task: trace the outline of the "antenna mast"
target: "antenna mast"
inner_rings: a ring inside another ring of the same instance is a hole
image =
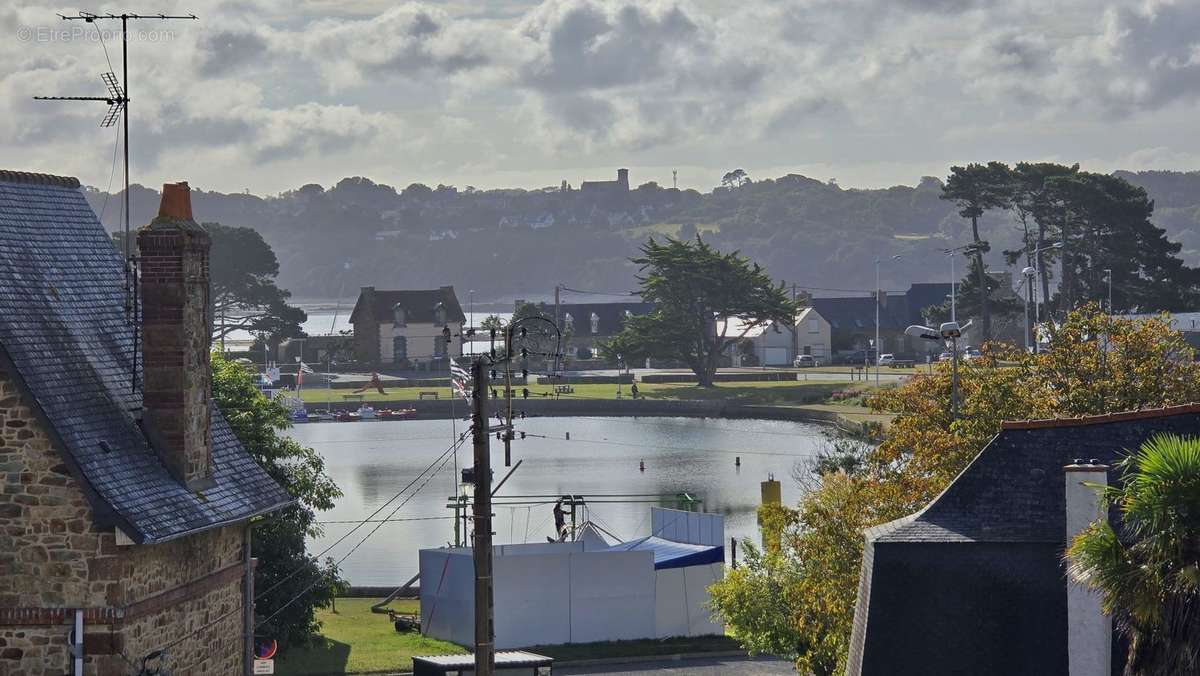
[[[131,250],[130,223],[129,117],[128,36],[128,20],[199,20],[195,14],[179,15],[122,13],[118,14],[111,13],[99,14],[81,11],[75,16],[58,15],[63,21],[82,21],[89,23],[112,20],[121,21],[122,55],[122,76],[120,84],[112,72],[103,73],[102,78],[109,90],[109,97],[33,97],[38,100],[104,101],[111,106],[101,122],[102,127],[113,126],[118,117],[122,118],[123,130],[123,168],[124,190],[123,228],[122,248],[125,261],[124,269],[125,277],[124,299],[126,316],[132,326],[134,347],[133,356],[132,391],[136,391],[136,377],[138,354],[138,330],[136,311],[136,262]]]

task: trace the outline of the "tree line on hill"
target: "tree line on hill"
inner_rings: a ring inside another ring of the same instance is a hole
[[[943,250],[973,242],[955,206],[942,199],[943,181],[927,176],[916,186],[853,190],[794,174],[762,181],[734,170],[723,184],[706,193],[668,188],[649,182],[625,193],[595,195],[558,186],[536,190],[485,190],[414,184],[400,190],[362,178],[346,178],[328,189],[312,184],[274,196],[193,191],[193,201],[199,220],[252,228],[262,235],[279,259],[278,285],[299,297],[351,296],[358,286],[416,288],[447,284],[477,289],[477,299],[548,296],[557,281],[573,288],[625,292],[636,287],[636,267],[629,261],[652,234],[690,239],[697,232],[719,249],[742,251],[772,275],[824,295],[866,293],[875,284],[871,261],[877,256],[903,255],[900,262],[883,270],[883,287],[902,290],[912,281],[944,281],[950,275]],[[1168,239],[1182,245],[1174,255],[1190,266],[1200,261],[1200,172],[1121,172],[1108,176],[1074,170],[1062,177],[1057,165],[1017,165],[1043,169],[1082,204],[1100,194],[1098,207],[1069,212],[1065,219],[1013,208],[986,208],[976,220],[980,239],[990,245],[981,257],[991,271],[1008,266],[1004,251],[1020,251],[1028,242],[1028,227],[1045,226],[1045,237],[1056,237],[1062,221],[1072,242],[1100,248],[1068,247],[1068,292],[1080,298],[1095,291],[1097,271],[1082,266],[1102,259],[1122,244],[1106,224],[1130,219],[1147,220],[1165,231]],[[1130,308],[1159,291],[1152,285],[1122,287],[1121,268],[1114,268],[1114,301]],[[157,193],[136,185],[131,190],[133,224],[149,222],[158,203]],[[87,195],[109,229],[119,228],[116,210],[103,209],[106,194],[90,189]],[[1083,241],[1086,232],[1102,232],[1107,239],[1093,245]],[[1060,265],[1048,271],[1061,276]]]

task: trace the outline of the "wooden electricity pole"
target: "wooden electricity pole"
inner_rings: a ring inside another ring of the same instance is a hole
[[[495,654],[493,620],[491,476],[488,398],[489,388],[487,367],[482,357],[472,364],[473,391],[472,396],[473,409],[474,495],[473,514],[474,518],[473,553],[475,581],[475,649],[475,676],[495,676]]]

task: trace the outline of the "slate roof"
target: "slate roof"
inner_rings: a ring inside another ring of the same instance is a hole
[[[292,499],[245,451],[214,404],[212,418],[214,487],[193,495],[170,476],[134,420],[141,410],[140,368],[137,377],[139,392],[132,392],[133,334],[124,312],[122,259],[72,178],[0,170],[0,366],[15,377],[46,424],[67,465],[89,499],[99,526],[118,526],[137,543],[154,543],[242,520],[287,506]]]
[[[1031,542],[1061,543],[1065,533],[1063,467],[1077,459],[1096,460],[1111,466],[1156,433],[1173,433],[1188,436],[1200,436],[1200,404],[1075,419],[1005,423],[1002,429],[950,486],[920,512],[869,530],[866,535],[874,542]],[[1110,480],[1115,481],[1120,477],[1110,472]],[[1115,523],[1119,515],[1115,511],[1111,516]]]
[[[903,331],[908,325],[925,323],[920,311],[931,305],[939,305],[945,301],[951,288],[949,283],[914,283],[904,294],[886,293],[885,301],[880,307],[880,328],[888,330]],[[813,298],[811,304],[830,324],[833,329],[839,331],[874,330],[875,302],[872,296],[859,297]]]
[[[648,314],[655,308],[654,303],[634,302],[615,302],[613,303],[560,303],[558,307],[558,316],[561,327],[565,329],[565,317],[570,314],[574,323],[574,335],[579,338],[590,336],[609,336],[618,334],[622,330],[627,312],[637,316]],[[553,317],[555,312],[554,304],[540,303],[539,308],[547,317]],[[590,319],[593,312],[599,317],[598,327],[599,333],[591,334]]]
[[[377,322],[393,322],[393,307],[398,303],[405,309],[407,323],[433,323],[435,307],[440,303],[444,304],[446,311],[446,322],[459,323],[465,322],[466,318],[452,286],[444,286],[437,289],[425,290],[372,290],[373,306],[373,313]],[[361,292],[350,318],[351,323],[355,322],[364,304],[365,293]]]

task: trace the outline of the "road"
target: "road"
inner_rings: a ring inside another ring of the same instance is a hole
[[[791,675],[795,673],[791,662],[769,657],[760,657],[752,659],[741,657],[728,657],[724,658],[704,658],[680,660],[659,660],[625,664],[584,667],[555,667],[554,673],[566,676],[584,675],[595,676],[628,676],[642,674],[653,674],[657,676],[724,676],[735,674],[742,676],[776,676]]]

